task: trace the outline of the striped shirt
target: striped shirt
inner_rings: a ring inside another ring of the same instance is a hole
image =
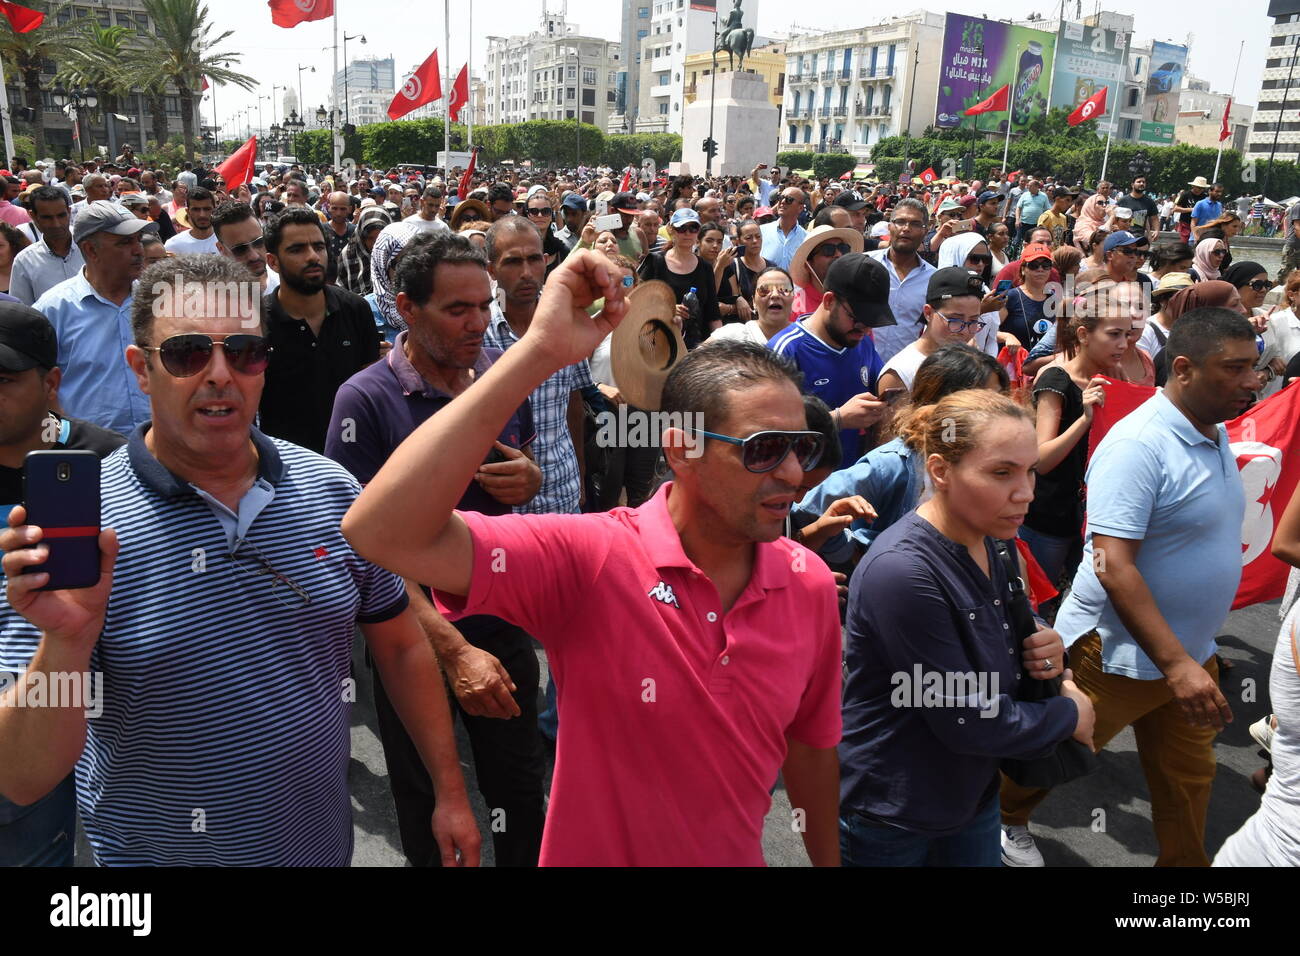
[[[568,424],[569,403],[572,393],[593,385],[588,363],[585,359],[552,374],[529,396],[536,436],[533,447],[537,463],[542,473],[542,484],[537,495],[527,502],[514,507],[515,513],[575,513],[579,511],[581,477],[573,441]],[[493,301],[492,318],[482,344],[504,351],[519,341],[498,303]]]
[[[222,522],[195,489],[162,466],[145,447],[143,426],[102,464],[102,525],[116,529],[121,546],[103,632],[90,658],[90,671],[103,675],[103,713],[87,722],[87,740],[76,770],[79,811],[99,865],[348,865],[353,845],[348,785],[351,647],[355,624],[389,620],[407,607],[403,581],[356,556],[340,533],[340,522],[360,487],[340,465],[300,447],[251,431],[259,456],[259,484],[273,487],[232,554]],[[40,635],[24,621],[0,631],[0,670],[24,670],[37,650]],[[262,560],[311,596],[305,607],[290,588],[258,570]]]

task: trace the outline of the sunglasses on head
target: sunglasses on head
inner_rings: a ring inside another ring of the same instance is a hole
[[[225,352],[227,362],[234,371],[246,375],[258,375],[265,371],[272,349],[265,337],[249,334],[236,334],[227,336],[224,341],[216,341],[208,334],[192,333],[173,336],[166,339],[157,347],[141,346],[144,351],[158,353],[165,370],[174,377],[181,378],[191,377],[204,371],[211,360],[215,346],[221,346]]]
[[[814,255],[821,256],[830,256],[838,253],[841,256],[847,255],[851,252],[851,248],[849,244],[842,242],[832,242],[819,245],[815,250]]]
[[[742,463],[749,472],[759,474],[769,472],[778,467],[792,450],[804,471],[809,471],[815,468],[820,460],[825,441],[822,433],[807,431],[761,431],[742,439],[697,429],[698,434],[742,447]]]

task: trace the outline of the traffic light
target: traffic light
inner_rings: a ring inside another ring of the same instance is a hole
[[[702,149],[706,156],[710,159],[716,156],[718,150],[716,141],[712,137],[707,137],[703,140]]]

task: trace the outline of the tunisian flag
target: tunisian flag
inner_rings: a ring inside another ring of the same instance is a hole
[[[36,29],[42,24],[45,17],[44,13],[10,2],[0,1],[0,11],[8,21],[15,33],[26,33]]]
[[[228,192],[232,192],[240,186],[250,182],[254,176],[257,151],[257,138],[253,136],[236,150],[226,161],[216,168],[215,173],[226,183]]]
[[[1231,135],[1229,123],[1229,116],[1232,103],[1231,97],[1226,102],[1222,120],[1220,133],[1218,138],[1220,142],[1228,139]]]
[[[1104,116],[1106,112],[1108,87],[1104,87],[1081,103],[1070,113],[1067,121],[1069,126],[1074,127],[1092,118]]]
[[[388,115],[391,120],[396,120],[422,105],[439,100],[442,95],[437,50],[435,49],[430,55],[405,81],[396,94],[388,109]]]
[[[469,96],[468,79],[468,65],[465,64],[453,83],[449,99],[448,110],[451,121],[456,122],[463,107],[467,104]]]
[[[929,167],[920,174],[920,178],[923,184],[928,185],[932,184],[937,179],[937,172],[931,167]]]
[[[1245,493],[1246,508],[1242,528],[1242,580],[1231,608],[1236,609],[1283,597],[1290,567],[1270,554],[1275,527],[1300,482],[1300,388],[1294,383],[1226,424],[1231,450],[1235,454]],[[1153,395],[1156,389],[1108,380],[1105,387],[1106,402],[1095,410],[1089,437],[1089,457],[1110,427]]]
[[[273,24],[285,28],[292,28],[301,23],[326,19],[334,14],[334,0],[267,0],[271,11]]]
[[[964,115],[971,116],[991,112],[1007,111],[1009,103],[1009,84],[1006,84],[985,100],[966,109]]]

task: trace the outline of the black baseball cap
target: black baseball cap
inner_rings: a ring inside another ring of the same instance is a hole
[[[857,323],[873,328],[897,324],[889,304],[890,284],[889,274],[883,265],[863,253],[850,253],[834,260],[827,272],[823,289],[846,301]]]
[[[927,288],[926,302],[931,304],[955,297],[972,295],[983,298],[983,282],[978,273],[972,272],[962,267],[952,266],[937,270],[930,277]]]
[[[52,368],[57,367],[57,338],[53,326],[43,314],[19,302],[0,301],[0,369],[9,372],[21,372],[35,367]]]
[[[842,207],[850,211],[859,211],[863,209],[868,205],[866,201],[859,196],[855,191],[845,190],[834,199],[831,204],[835,206]]]
[[[1052,198],[1053,200],[1065,198],[1070,198],[1074,195],[1069,188],[1060,186],[1059,186],[1052,189]]]
[[[611,211],[630,214],[635,214],[641,211],[640,203],[632,192],[620,192],[611,199],[608,207]]]

